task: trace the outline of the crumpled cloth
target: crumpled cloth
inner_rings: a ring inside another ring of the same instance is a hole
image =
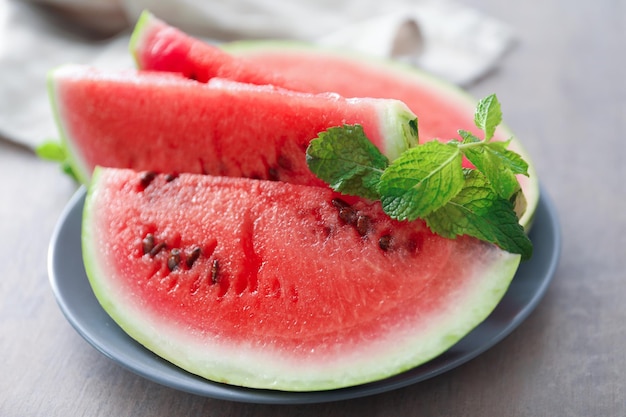
[[[128,68],[134,66],[128,51],[129,36],[136,20],[144,9],[150,10],[156,17],[193,35],[215,43],[243,39],[293,39],[356,51],[376,56],[403,60],[454,83],[465,86],[476,81],[494,67],[515,42],[513,30],[505,24],[459,3],[448,0],[387,0],[383,2],[376,0],[232,0],[225,2],[214,0],[41,0],[37,3],[17,0],[0,0],[0,137],[32,147],[57,134],[47,94],[46,75],[51,68],[67,63],[83,63],[105,68]]]

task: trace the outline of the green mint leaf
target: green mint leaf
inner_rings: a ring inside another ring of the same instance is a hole
[[[495,94],[492,94],[478,102],[475,113],[474,120],[475,125],[485,133],[485,141],[489,141],[494,135],[496,127],[501,123],[502,119],[501,106]]]
[[[61,164],[61,168],[63,172],[75,181],[80,182],[79,178],[78,177],[70,163],[67,161],[63,161]]]
[[[35,148],[35,152],[38,157],[42,159],[55,162],[59,162],[62,171],[77,182],[80,182],[67,156],[66,151],[62,144],[55,140],[46,140]]]
[[[378,189],[383,209],[390,217],[402,220],[414,220],[425,216],[443,206],[449,201],[462,189],[464,181],[462,166],[462,155],[458,147],[453,144],[446,144],[436,141],[432,141],[407,150],[386,169],[380,178]]]
[[[514,211],[512,202],[498,196],[491,187],[487,178],[481,173],[475,170],[465,170],[466,177],[462,190],[444,206],[424,218],[427,224],[432,231],[444,237],[453,238],[460,235],[468,235],[489,242],[494,243],[504,250],[521,255],[522,259],[529,259],[532,255],[532,244],[522,228]]]
[[[35,151],[38,157],[46,160],[58,162],[63,162],[66,158],[66,154],[65,150],[60,142],[53,140],[47,140],[42,143],[36,147]]]
[[[382,173],[389,163],[388,159],[367,139],[360,125],[345,125],[341,127],[334,127],[319,133],[317,138],[312,140],[306,151],[306,158],[309,169],[321,179],[330,185],[334,190],[347,194],[354,195],[373,200],[380,199],[377,188]]]
[[[506,149],[511,140],[504,142],[493,141],[485,144],[489,152],[496,156],[504,166],[508,170],[515,174],[520,174],[528,176],[528,164],[520,155],[513,151]]]
[[[482,143],[483,141],[479,138],[470,132],[468,131],[462,130],[458,130],[458,134],[462,137],[463,141],[462,142],[463,145],[476,144]]]
[[[507,149],[508,142],[489,142],[481,141],[475,136],[468,131],[459,130],[459,135],[464,139],[460,147],[463,153],[470,162],[481,172],[485,175],[498,195],[504,199],[508,199],[516,193],[520,188],[515,174],[523,174],[528,175],[527,170],[528,166],[519,155],[514,152]]]

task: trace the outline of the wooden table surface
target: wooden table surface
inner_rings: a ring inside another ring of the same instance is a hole
[[[519,43],[495,71],[469,90],[477,97],[496,92],[504,106],[505,119],[531,152],[542,183],[558,209],[563,241],[561,260],[552,283],[540,305],[521,326],[501,342],[477,358],[445,374],[402,389],[365,398],[312,405],[258,405],[210,399],[169,389],[129,372],[96,351],[72,329],[57,306],[47,277],[47,247],[58,217],[76,188],[54,165],[39,160],[28,150],[0,140],[0,355],[0,416],[8,416],[303,416],[626,416],[626,169],[623,161],[626,151],[626,1],[553,1],[505,2],[494,0],[474,0],[464,2],[511,24],[517,30]]]

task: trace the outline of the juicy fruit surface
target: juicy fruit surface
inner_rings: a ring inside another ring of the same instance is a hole
[[[86,183],[95,165],[163,172],[184,172],[278,180],[294,183],[324,185],[306,167],[305,150],[311,140],[328,127],[360,123],[376,146],[394,158],[396,150],[406,148],[402,123],[414,117],[403,103],[393,100],[367,99],[345,99],[333,94],[304,94],[269,86],[258,86],[218,79],[202,84],[171,73],[127,71],[123,72],[109,72],[81,66],[65,66],[51,74],[51,94],[57,114],[58,123],[82,180]]]
[[[434,235],[420,222],[400,223],[387,218],[378,205],[341,199],[329,189],[255,180],[194,175],[166,176],[111,169],[97,169],[87,198],[83,228],[83,248],[87,273],[100,303],[127,333],[167,360],[206,378],[244,386],[292,390],[313,390],[337,388],[377,380],[421,364],[442,353],[487,317],[500,299],[517,269],[519,258],[472,239],[447,240]]]

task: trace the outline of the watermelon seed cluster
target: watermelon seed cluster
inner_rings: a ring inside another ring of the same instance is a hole
[[[334,198],[331,202],[334,207],[338,209],[338,216],[344,223],[354,227],[360,236],[365,237],[373,230],[371,218],[355,209],[345,201],[340,198]],[[390,248],[392,240],[391,234],[384,234],[379,238],[378,243],[381,250],[386,251]]]
[[[369,216],[359,211],[344,200],[340,198],[333,198],[330,203],[338,210],[338,216],[342,223],[353,227],[362,238],[368,238],[375,234],[374,220]],[[383,232],[378,239],[378,247],[384,252],[394,249],[404,248],[408,253],[413,254],[418,253],[423,244],[424,237],[422,233],[416,231],[407,236],[399,237],[395,237],[387,232]]]
[[[164,242],[155,243],[155,238],[152,233],[148,233],[142,241],[142,249],[144,255],[148,255],[153,258],[164,249],[166,249],[167,244]],[[181,250],[178,248],[173,248],[169,253],[167,260],[168,270],[173,271],[179,268],[181,263],[182,257]],[[202,251],[200,247],[196,246],[186,255],[185,265],[189,270],[200,257]],[[212,279],[216,281],[216,274],[212,273]]]
[[[178,248],[171,249],[167,257],[167,266],[169,271],[173,272],[181,268],[182,263],[187,269],[191,269],[195,263],[200,257],[202,253],[202,249],[198,246],[195,246],[191,251],[185,254]],[[167,244],[164,242],[155,243],[155,238],[152,233],[148,233],[142,241],[142,246],[143,254],[153,258],[163,250],[167,248]],[[219,279],[219,261],[213,258],[208,275],[212,284],[218,283]]]
[[[146,171],[141,175],[139,184],[140,190],[143,190],[149,186],[156,177],[157,173],[153,171]],[[179,176],[174,173],[167,173],[165,177],[166,182],[171,182]]]
[[[143,254],[153,258],[167,248],[167,244],[162,241],[157,243],[154,234],[149,233],[142,239],[142,248]],[[181,262],[183,259],[183,254],[179,248],[174,248],[170,250],[166,263],[169,271],[173,272],[181,267]],[[202,250],[199,246],[195,246],[191,251],[185,254],[184,264],[188,270],[192,267],[202,254]],[[139,188],[143,191],[151,184],[158,174],[153,171],[147,171],[142,174],[139,181]],[[216,284],[219,280],[219,261],[215,258],[211,263],[209,274],[211,283]],[[177,178],[178,174],[169,173],[164,176],[166,182],[170,182]]]
[[[148,233],[143,239],[141,243],[143,254],[153,258],[163,251],[170,249],[164,259],[168,270],[172,272],[181,269],[191,269],[203,254],[201,247],[194,246],[188,250],[177,248],[169,249],[165,241],[158,242],[153,233]],[[342,224],[352,227],[364,239],[371,238],[376,232],[373,218],[337,196],[331,200],[331,204],[337,211],[338,217]],[[208,272],[204,276],[213,286],[220,281],[220,265],[218,259],[212,259],[209,265]],[[394,236],[388,233],[384,233],[377,239],[378,246],[384,253],[396,247]],[[155,171],[146,171],[139,177],[138,188],[143,191],[153,183],[158,175]],[[419,252],[420,236],[411,235],[401,246],[411,253]],[[170,182],[177,178],[177,174],[164,174],[165,182]],[[199,282],[193,286],[197,290]],[[287,164],[283,161],[283,165]]]

